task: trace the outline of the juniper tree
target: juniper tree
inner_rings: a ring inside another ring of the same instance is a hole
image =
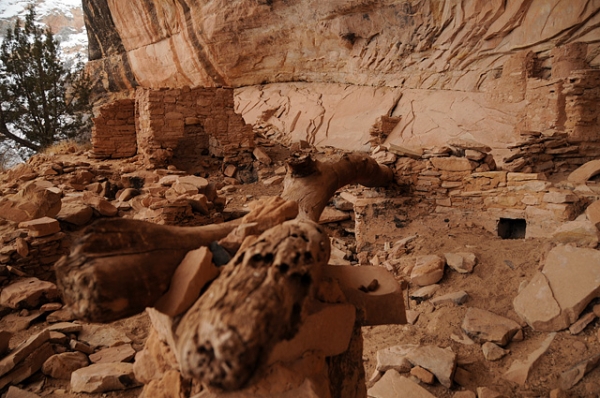
[[[30,154],[41,150],[61,140],[78,138],[88,126],[90,106],[89,99],[91,84],[84,71],[81,62],[73,71],[66,68],[61,60],[59,44],[49,28],[38,26],[35,22],[35,11],[31,6],[24,21],[17,20],[13,28],[9,28],[0,48],[0,139],[9,140]]]

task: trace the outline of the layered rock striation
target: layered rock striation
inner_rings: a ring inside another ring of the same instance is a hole
[[[497,74],[511,54],[526,49],[539,54],[543,65],[552,48],[572,42],[594,43],[585,58],[593,65],[600,64],[597,41],[600,3],[592,0],[569,2],[557,0],[497,1],[466,0],[438,1],[389,1],[353,0],[330,2],[304,0],[172,1],[125,2],[114,0],[83,0],[90,40],[90,58],[97,68],[104,70],[113,86],[140,85],[153,88],[189,86],[244,86],[268,83],[298,81],[348,83],[360,85],[477,91]]]
[[[234,87],[237,109],[248,123],[270,132],[285,143],[302,139],[319,146],[334,146],[350,150],[368,150],[370,135],[382,118],[391,117],[398,123],[385,133],[387,143],[417,147],[441,145],[453,138],[469,138],[488,144],[501,165],[506,147],[519,141],[521,131],[566,131],[579,141],[595,141],[599,115],[580,113],[598,98],[589,90],[572,90],[597,79],[587,72],[600,67],[600,2],[593,0],[570,2],[555,0],[493,1],[469,0],[433,1],[389,1],[353,0],[326,2],[310,0],[168,1],[125,2],[114,0],[83,0],[90,43],[90,69],[97,78],[98,90],[110,93],[109,100],[133,96],[134,89],[176,89],[184,87]]]

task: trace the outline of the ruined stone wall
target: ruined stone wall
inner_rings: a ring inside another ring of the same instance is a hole
[[[92,139],[93,153],[96,156],[102,158],[122,158],[134,156],[137,152],[134,101],[129,99],[124,99],[103,105],[99,111],[99,116],[93,119]]]
[[[565,129],[571,142],[584,142],[588,143],[588,148],[590,142],[597,142],[600,138],[600,70],[591,70],[576,70],[569,75],[565,84],[564,92],[565,96],[567,120],[565,122]]]
[[[194,88],[184,87],[180,89],[147,89],[139,88],[136,93],[138,120],[138,145],[141,155],[151,163],[157,165],[171,161],[183,170],[188,169],[196,163],[201,155],[209,154],[222,157],[227,151],[252,147],[253,137],[252,128],[234,111],[233,90],[225,88]]]
[[[573,192],[577,187],[566,184],[557,185],[549,181],[545,173],[527,172],[514,172],[494,170],[482,171],[481,162],[475,162],[464,157],[450,156],[446,157],[433,157],[429,159],[413,159],[403,156],[396,161],[396,166],[398,181],[407,185],[416,197],[421,198],[422,203],[426,203],[437,213],[448,213],[465,214],[468,218],[493,232],[497,231],[499,219],[523,220],[527,223],[526,237],[547,237],[563,223],[575,219],[581,212],[583,206],[578,195]],[[590,192],[591,196],[598,194]]]
[[[234,152],[240,148],[252,148],[253,136],[252,130],[234,110],[233,90],[224,88],[194,88],[184,87],[176,89],[153,89],[137,88],[134,100],[121,100],[101,107],[101,117],[96,118],[92,141],[94,154],[99,157],[120,157],[133,156],[136,152],[146,161],[155,166],[171,163],[184,170],[192,169],[202,155],[224,156],[227,152]]]

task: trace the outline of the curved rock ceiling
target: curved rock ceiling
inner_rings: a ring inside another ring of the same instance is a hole
[[[536,57],[537,78],[551,79],[551,49],[573,42],[587,42],[586,64],[595,68],[600,67],[600,0],[413,0],[403,1],[381,0],[154,0],[134,1],[110,0],[83,0],[90,41],[90,68],[106,91],[123,93],[137,86],[152,88],[195,86],[226,86],[240,88],[239,99],[248,97],[247,89],[259,91],[253,103],[241,101],[240,106],[248,110],[266,106],[269,89],[251,87],[272,84],[292,84],[282,91],[275,86],[275,97],[288,97],[287,102],[293,103],[287,92],[297,90],[293,84],[320,84],[320,88],[312,88],[317,98],[310,104],[333,109],[307,121],[307,135],[316,143],[344,146],[344,138],[331,141],[335,135],[334,106],[320,103],[319,94],[331,89],[335,99],[349,86],[368,86],[389,90],[367,99],[368,93],[358,95],[368,109],[385,107],[389,116],[419,117],[413,106],[429,108],[427,101],[438,104],[436,112],[450,112],[442,118],[430,112],[428,118],[396,134],[418,146],[456,136],[479,139],[496,148],[515,140],[515,126],[522,115],[524,102],[509,100],[497,106],[476,94],[495,90],[505,62],[518,52],[532,52]],[[365,148],[368,132],[362,126],[350,149]],[[480,137],[484,120],[490,120],[492,137]],[[281,123],[296,126],[297,111],[288,109],[288,120]],[[379,97],[396,98],[385,105],[371,103]],[[338,127],[341,131],[356,123],[347,118]],[[470,118],[470,108],[476,111],[468,127],[463,121]],[[447,97],[439,90],[457,92]],[[362,124],[373,125],[373,119]],[[316,133],[310,125],[319,126]]]

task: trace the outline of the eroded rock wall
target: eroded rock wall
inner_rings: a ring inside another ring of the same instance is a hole
[[[231,0],[125,2],[116,0],[83,0],[90,39],[90,68],[98,78],[99,87],[112,93],[131,92],[136,85],[147,88],[210,87],[230,86],[237,89],[238,106],[247,122],[278,125],[285,140],[305,139],[317,144],[339,146],[348,149],[365,149],[369,128],[382,116],[402,117],[391,139],[410,145],[435,145],[457,136],[478,139],[498,150],[518,140],[519,130],[549,128],[568,119],[561,108],[552,113],[556,104],[538,107],[537,120],[527,121],[527,105],[538,98],[546,100],[541,87],[546,87],[560,102],[560,84],[550,87],[556,79],[567,79],[572,70],[600,67],[600,0],[514,0],[384,1],[362,0],[327,1],[307,0]],[[540,81],[531,92],[532,78]],[[341,115],[349,113],[355,115],[343,121]],[[287,103],[280,115],[282,101]]]
[[[126,2],[115,0],[84,0],[90,36],[94,38],[91,58],[103,69],[108,58],[125,55],[129,62],[113,69],[131,72],[137,84],[149,87],[205,86],[226,85],[237,87],[265,83],[297,81],[330,82],[429,89],[479,90],[502,66],[510,54],[525,49],[538,53],[543,63],[554,46],[576,41],[594,43],[587,51],[586,60],[593,65],[600,65],[597,40],[599,34],[600,0],[565,1],[559,0],[486,1],[478,0],[375,1],[371,0],[320,1],[314,0],[260,0],[162,1]]]

